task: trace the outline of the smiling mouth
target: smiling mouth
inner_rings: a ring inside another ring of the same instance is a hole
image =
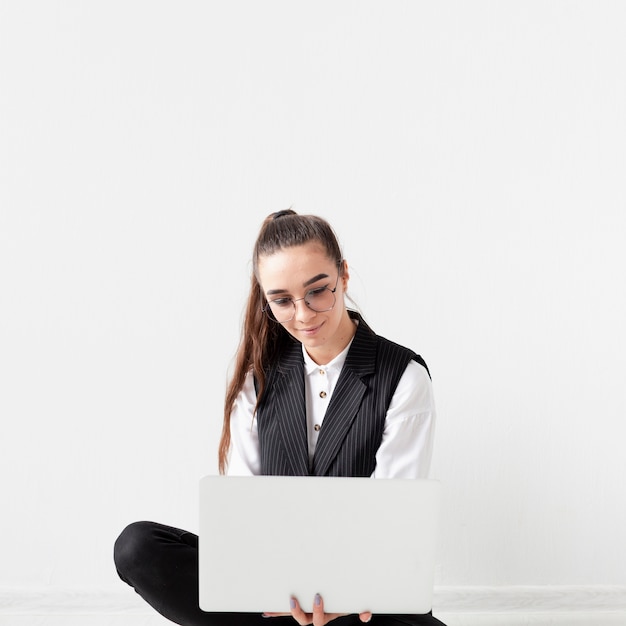
[[[300,329],[300,333],[301,332],[309,334],[314,332],[318,330],[321,326],[322,325],[320,325],[313,327]]]

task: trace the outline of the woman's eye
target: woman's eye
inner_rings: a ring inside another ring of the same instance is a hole
[[[326,287],[319,287],[321,288],[314,289],[308,292],[307,297],[308,298],[314,297],[318,297],[323,294],[326,290]]]
[[[287,298],[279,298],[281,299],[277,299],[270,301],[273,306],[281,307],[285,307],[291,304],[291,299]]]

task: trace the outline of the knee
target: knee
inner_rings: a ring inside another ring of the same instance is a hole
[[[114,562],[118,573],[122,580],[128,582],[132,577],[133,572],[140,564],[145,562],[150,550],[151,537],[153,536],[153,522],[140,521],[129,524],[121,533],[115,542],[114,547]]]

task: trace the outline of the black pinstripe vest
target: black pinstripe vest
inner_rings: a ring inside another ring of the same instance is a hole
[[[305,402],[304,363],[301,344],[295,341],[285,350],[280,359],[267,373],[265,394],[257,413],[261,466],[261,474],[268,475],[370,476],[375,468],[375,455],[382,439],[386,413],[398,383],[409,361],[413,359],[427,367],[422,358],[412,351],[375,334],[356,313],[350,312],[351,316],[359,320],[357,330],[326,412],[316,447],[312,467],[309,467]]]

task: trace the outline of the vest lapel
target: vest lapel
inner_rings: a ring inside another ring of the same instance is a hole
[[[275,391],[272,395],[276,399],[275,416],[278,423],[278,429],[283,440],[285,453],[295,475],[309,475],[307,432],[305,408],[304,369],[301,347],[298,342],[289,353],[285,355],[281,364],[281,373],[275,378]]]
[[[376,356],[376,337],[361,318],[359,325],[324,418],[323,424],[317,444],[314,456],[312,473],[316,475],[324,475],[335,458],[357,414],[367,387],[361,378],[374,373]]]

